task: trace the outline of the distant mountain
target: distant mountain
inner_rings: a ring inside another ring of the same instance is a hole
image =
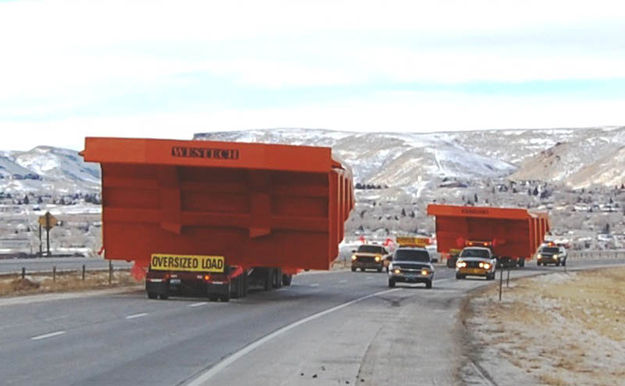
[[[356,182],[394,187],[413,193],[433,184],[438,186],[446,181],[457,181],[461,184],[471,181],[504,178],[515,180],[533,180],[564,184],[576,188],[598,185],[613,186],[625,183],[625,127],[607,128],[529,130],[503,130],[427,133],[364,133],[332,131],[319,129],[275,129],[198,133],[193,139],[205,140],[302,145],[332,147],[334,155],[352,168]],[[100,188],[100,169],[98,163],[85,163],[77,151],[43,146],[27,151],[0,151],[0,191],[68,194],[97,192]]]
[[[86,193],[97,192],[100,188],[100,168],[98,164],[84,162],[81,156],[76,151],[45,146],[40,146],[28,151],[8,151],[0,152],[0,190],[10,193],[19,192],[35,192],[41,194],[51,193],[62,194],[72,194],[80,192]]]
[[[611,186],[625,182],[625,127],[607,128],[525,130],[500,130],[430,133],[361,133],[306,129],[278,129],[201,133],[195,135],[194,139],[224,141],[275,143],[332,147],[335,154],[352,168],[357,182],[406,187],[421,181],[451,178],[465,180],[508,177],[517,180],[534,180],[561,183],[578,188],[595,184]]]

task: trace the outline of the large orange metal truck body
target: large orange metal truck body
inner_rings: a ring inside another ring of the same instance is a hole
[[[524,209],[443,205],[429,204],[427,210],[428,215],[435,216],[438,251],[443,253],[464,248],[471,241],[480,241],[487,242],[496,256],[509,258],[515,260],[521,258],[526,260],[531,259],[543,241],[546,233],[550,230],[549,218],[546,213],[534,213]]]
[[[225,257],[227,264],[244,267],[281,267],[283,273],[293,273],[302,269],[328,269],[338,254],[338,245],[344,235],[344,224],[354,204],[351,173],[332,157],[330,148],[262,144],[144,139],[86,138],[84,161],[101,163],[102,174],[103,245],[107,259],[134,260],[138,266],[147,267],[153,254],[191,255],[216,255]]]

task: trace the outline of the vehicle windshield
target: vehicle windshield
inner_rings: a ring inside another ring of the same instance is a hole
[[[541,252],[546,253],[558,253],[559,251],[560,250],[556,247],[546,247],[542,248]]]
[[[485,249],[464,249],[461,253],[460,257],[472,257],[485,258],[489,258],[489,251]]]
[[[386,252],[383,247],[379,246],[367,245],[361,245],[356,252],[367,253],[385,254]]]
[[[430,262],[430,257],[428,252],[423,250],[400,250],[402,249],[396,251],[393,261],[407,261],[426,262]]]

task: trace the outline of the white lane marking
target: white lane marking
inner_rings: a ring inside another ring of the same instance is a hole
[[[308,285],[311,287],[319,287],[319,283],[314,283],[312,284]]]
[[[208,304],[207,302],[197,302],[199,303],[194,303],[189,305],[189,307],[197,307],[202,306]]]
[[[244,347],[240,350],[227,357],[187,384],[187,386],[198,386],[206,384],[213,377],[239,359],[266,343],[291,330],[303,324],[344,308],[367,299],[392,292],[401,290],[397,288],[395,289],[385,290],[356,299],[317,313],[292,323],[277,330]]]
[[[29,338],[32,340],[39,340],[48,338],[65,334],[67,332],[65,331],[58,331],[54,332],[37,336]]]
[[[148,315],[147,313],[137,313],[139,314],[135,314],[126,316],[127,321],[128,320],[142,317]]]

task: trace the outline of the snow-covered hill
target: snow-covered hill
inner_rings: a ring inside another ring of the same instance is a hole
[[[532,180],[563,184],[576,188],[587,187],[593,184],[611,186],[625,184],[625,127],[609,128],[530,130],[514,130],[426,133],[368,133],[342,132],[317,129],[273,129],[202,133],[195,135],[194,139],[205,140],[271,143],[332,147],[335,155],[353,169],[356,182],[400,188],[411,193],[445,180],[469,181],[508,178],[515,180]],[[77,151],[41,146],[26,152],[0,151],[0,190],[8,193],[21,192],[69,194],[98,192],[100,182],[99,164],[85,163]]]
[[[517,180],[536,180],[561,183],[574,187],[586,187],[593,184],[613,186],[625,182],[624,162],[625,152],[625,127],[615,128],[560,129],[532,130],[501,130],[433,133],[360,133],[305,129],[278,129],[201,133],[195,135],[195,139],[226,141],[275,143],[332,147],[335,154],[352,168],[357,182],[405,187],[420,181],[449,178],[464,180],[507,177]]]
[[[100,179],[100,169],[98,164],[85,163],[80,155],[76,151],[45,146],[41,146],[28,151],[21,152],[11,151],[0,152],[0,190],[8,193],[31,192],[41,194],[62,194],[89,193],[99,191]]]

